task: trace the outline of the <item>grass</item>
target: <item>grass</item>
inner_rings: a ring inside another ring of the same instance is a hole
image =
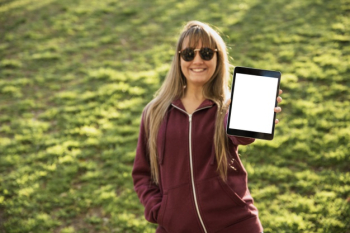
[[[216,27],[228,45],[232,65],[279,70],[282,74],[281,87],[283,91],[282,113],[278,114],[279,121],[273,142],[258,140],[250,146],[240,148],[241,157],[249,174],[249,186],[259,212],[265,232],[313,232],[350,233],[350,92],[350,37],[349,0],[329,1],[320,0],[270,1],[247,0],[241,1],[144,1],[92,0],[88,3],[76,1],[35,0],[0,0],[0,221],[0,232],[12,233],[17,232],[153,232],[156,226],[143,220],[143,209],[134,192],[130,175],[134,158],[141,112],[161,83],[169,68],[178,35],[185,22],[194,19],[204,21]]]

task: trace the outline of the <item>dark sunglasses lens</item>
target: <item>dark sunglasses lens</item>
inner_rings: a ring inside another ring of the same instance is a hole
[[[195,53],[193,49],[187,48],[185,49],[181,52],[182,58],[186,61],[190,61],[194,59],[195,55]]]
[[[200,51],[201,58],[204,60],[207,60],[208,61],[212,59],[214,54],[214,51],[212,49],[208,48],[202,48]]]

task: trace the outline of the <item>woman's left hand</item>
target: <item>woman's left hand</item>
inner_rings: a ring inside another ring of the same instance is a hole
[[[275,107],[274,110],[274,112],[278,113],[282,111],[282,108],[280,107]],[[282,98],[283,97],[279,96],[277,98],[277,102],[280,103],[282,102]],[[279,122],[279,120],[277,119],[275,119],[275,124],[278,124]],[[283,92],[280,88],[279,93],[279,95],[281,95]]]

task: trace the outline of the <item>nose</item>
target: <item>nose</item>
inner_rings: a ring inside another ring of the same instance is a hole
[[[195,56],[193,62],[194,63],[203,63],[203,59],[201,57],[199,53],[200,49],[196,49],[194,50]]]

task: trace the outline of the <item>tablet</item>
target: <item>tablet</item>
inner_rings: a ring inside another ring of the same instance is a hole
[[[227,134],[232,135],[259,139],[272,140],[274,136],[275,120],[276,114],[273,108],[277,106],[277,100],[279,89],[281,73],[277,71],[257,69],[244,67],[235,67],[233,77],[231,96],[231,102],[229,108],[227,127]]]

